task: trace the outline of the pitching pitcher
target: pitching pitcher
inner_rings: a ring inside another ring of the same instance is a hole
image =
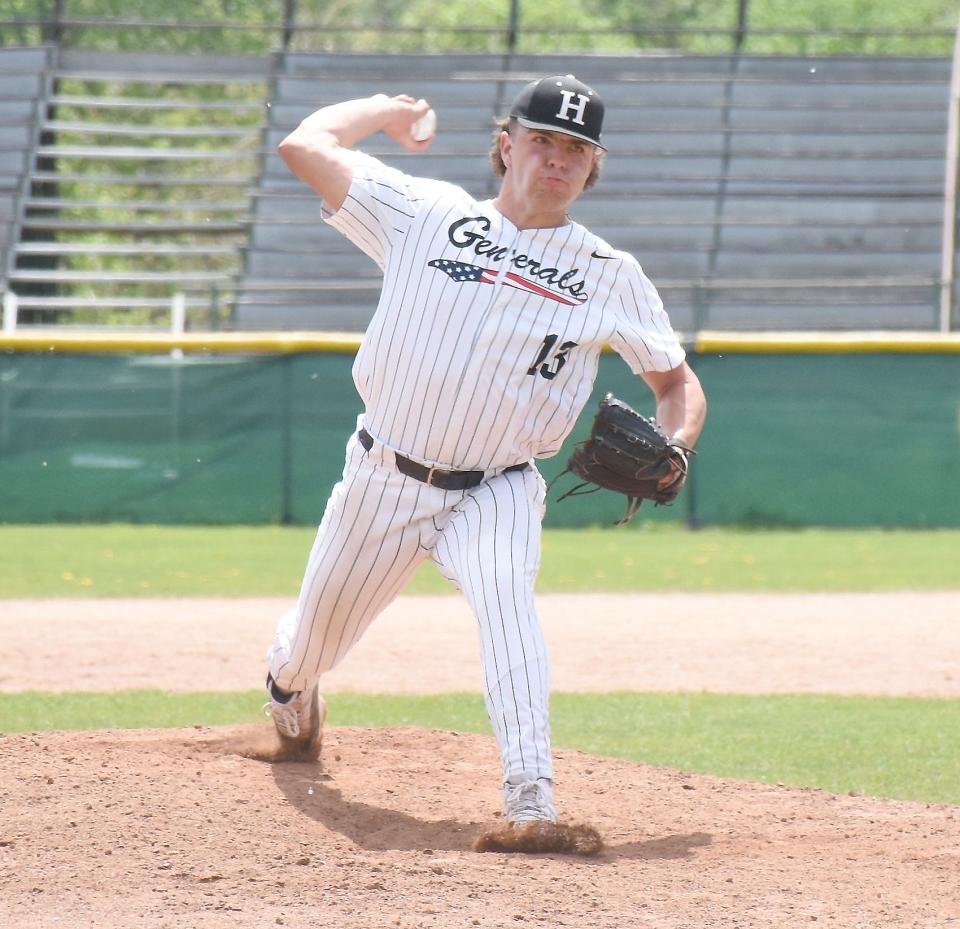
[[[328,106],[308,116],[278,147],[286,166],[322,198],[322,217],[374,260],[383,271],[382,293],[352,369],[364,410],[347,444],[343,475],[330,497],[308,560],[296,608],[281,619],[268,659],[269,710],[282,743],[304,755],[318,758],[325,710],[317,682],[343,658],[427,558],[464,594],[477,620],[486,706],[501,755],[505,823],[519,836],[556,829],[549,712],[549,661],[535,607],[534,587],[540,561],[545,488],[535,460],[556,455],[591,394],[601,350],[608,343],[654,393],[658,423],[676,443],[692,449],[701,431],[707,404],[656,290],[634,257],[600,239],[568,215],[579,195],[597,181],[602,162],[604,105],[598,93],[569,74],[536,80],[524,88],[494,131],[491,164],[501,182],[497,196],[482,201],[450,183],[407,175],[354,148],[380,131],[411,152],[425,151],[434,137],[416,138],[433,119],[428,101],[382,94]],[[684,476],[666,475],[664,486]]]

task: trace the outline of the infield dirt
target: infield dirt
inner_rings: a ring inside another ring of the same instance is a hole
[[[562,816],[591,823],[603,833],[607,847],[595,858],[477,854],[470,845],[499,809],[496,748],[491,738],[443,731],[329,728],[320,764],[270,761],[274,738],[266,720],[261,726],[208,729],[0,735],[0,928],[161,929],[286,926],[391,929],[524,926],[611,929],[788,929],[819,924],[844,929],[947,929],[960,926],[960,807],[918,804],[718,779],[561,750],[556,753],[558,805]],[[960,593],[874,596],[541,598],[541,613],[550,645],[557,689],[801,691],[959,695]],[[277,601],[60,601],[6,601],[0,604],[0,689],[232,689],[257,686],[272,626],[285,604]],[[328,690],[462,691],[479,674],[470,623],[458,600],[402,597],[328,682]]]

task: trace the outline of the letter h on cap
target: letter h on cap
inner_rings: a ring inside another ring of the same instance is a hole
[[[560,109],[556,115],[559,119],[570,120],[569,111],[573,108],[573,122],[584,126],[584,115],[586,106],[589,101],[588,97],[582,94],[578,94],[570,90],[562,89],[561,94],[563,99]],[[575,104],[572,102],[575,97],[579,101]]]

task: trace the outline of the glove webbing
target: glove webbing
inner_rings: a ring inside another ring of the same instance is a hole
[[[619,526],[629,522],[639,509],[645,498],[627,495],[627,505],[624,515],[611,525]],[[587,495],[605,488],[588,482],[582,482],[561,495],[556,502],[560,502],[569,497]],[[560,477],[572,472],[568,468],[556,475],[547,486],[547,493],[549,493],[553,485]]]

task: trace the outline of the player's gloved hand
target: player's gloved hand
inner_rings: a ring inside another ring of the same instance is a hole
[[[678,443],[678,439],[675,437],[670,441],[676,454],[666,458],[667,473],[657,482],[657,488],[661,493],[668,492],[677,493],[683,487],[687,480],[689,465],[689,455],[693,453],[683,445]]]
[[[673,502],[686,480],[692,450],[680,440],[668,438],[656,421],[644,416],[608,393],[601,402],[589,438],[578,443],[567,464],[566,470],[579,476],[583,481],[559,499],[604,488],[627,496],[627,509],[620,523],[629,521],[646,498],[653,501],[656,506]]]

